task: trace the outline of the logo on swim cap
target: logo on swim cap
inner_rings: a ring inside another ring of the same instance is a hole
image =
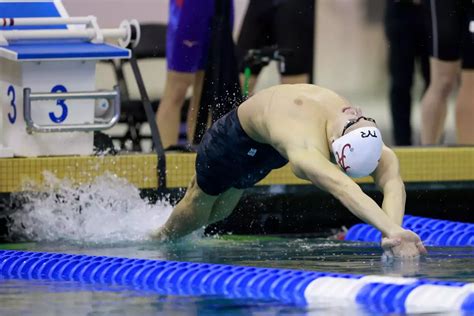
[[[345,135],[335,140],[332,145],[333,151],[336,161],[343,171],[350,176],[356,178],[364,177],[370,175],[376,168],[380,159],[382,151],[383,143],[380,131],[377,127],[362,127],[348,133]]]

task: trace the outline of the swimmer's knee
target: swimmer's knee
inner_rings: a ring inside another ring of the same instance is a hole
[[[209,221],[210,223],[214,223],[222,220],[230,216],[236,207],[243,193],[243,190],[235,189],[231,188],[220,196],[213,205],[212,210]]]

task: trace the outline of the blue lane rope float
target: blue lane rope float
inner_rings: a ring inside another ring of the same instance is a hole
[[[404,218],[402,227],[411,230],[418,234],[423,242],[428,245],[437,246],[474,246],[474,224],[426,218],[406,215]],[[381,233],[373,227],[367,224],[356,224],[349,229],[346,234],[345,241],[379,242],[381,239]]]
[[[78,255],[0,250],[0,277],[9,279],[74,281],[84,283],[125,286],[140,290],[156,291],[161,294],[174,295],[190,295],[194,296],[209,295],[237,298],[275,300],[285,303],[304,305],[312,305],[324,302],[351,304],[357,304],[373,310],[385,312],[407,312],[474,311],[474,283],[468,283],[425,280],[410,278],[379,276],[367,276],[321,272],[314,272],[283,269],[261,268],[213,264],[105,257]]]

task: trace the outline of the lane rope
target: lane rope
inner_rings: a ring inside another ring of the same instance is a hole
[[[172,295],[190,295],[194,296],[211,295],[232,298],[275,300],[279,302],[300,305],[315,305],[322,302],[331,303],[358,304],[375,311],[404,313],[408,312],[474,311],[474,283],[467,283],[384,276],[369,276],[335,273],[238,266],[215,264],[138,259],[51,253],[0,250],[0,277],[8,279],[74,281],[84,283],[127,286],[139,290],[155,291],[161,294]]]
[[[474,224],[426,218],[422,217],[405,215],[402,226],[417,233],[426,245],[437,246],[474,246]],[[371,225],[365,224],[356,224],[349,229],[346,234],[345,240],[349,241],[372,242],[380,242],[381,238],[381,233]]]

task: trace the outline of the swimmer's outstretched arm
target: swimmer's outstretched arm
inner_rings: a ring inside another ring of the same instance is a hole
[[[402,225],[405,208],[406,198],[406,193],[404,184],[400,174],[399,162],[394,152],[386,146],[384,146],[379,164],[373,175],[376,185],[382,192],[384,196],[382,207],[383,211],[390,217],[393,222],[401,226]],[[391,236],[383,235],[382,242],[382,246],[388,255],[396,256],[397,253],[406,252],[403,248],[407,246],[401,244],[401,236]],[[413,233],[411,237],[405,232],[405,238],[412,238],[416,247],[420,253],[427,253],[421,241],[417,241],[418,237],[414,239]]]
[[[289,160],[294,173],[299,177],[310,181],[317,186],[329,192],[338,199],[355,215],[364,221],[374,226],[387,236],[402,231],[401,227],[393,222],[373,200],[363,192],[359,186],[349,177],[342,172],[333,164],[317,151],[300,150],[296,150],[288,153]]]
[[[393,221],[389,217],[370,197],[365,194],[355,182],[341,171],[317,150],[299,149],[287,150],[287,155],[289,159],[292,169],[296,176],[310,181],[317,186],[329,192],[333,195],[356,216],[367,223],[372,225],[382,232],[382,234],[388,238],[383,246],[385,250],[391,250],[394,255],[402,257],[414,257],[426,251],[422,245],[418,236],[412,232],[405,230],[398,224]]]
[[[384,196],[382,207],[384,211],[393,221],[399,225],[402,225],[405,208],[406,198],[406,193],[404,184],[400,174],[399,162],[394,152],[388,147],[384,146],[378,167],[372,175],[375,181],[375,183]]]

